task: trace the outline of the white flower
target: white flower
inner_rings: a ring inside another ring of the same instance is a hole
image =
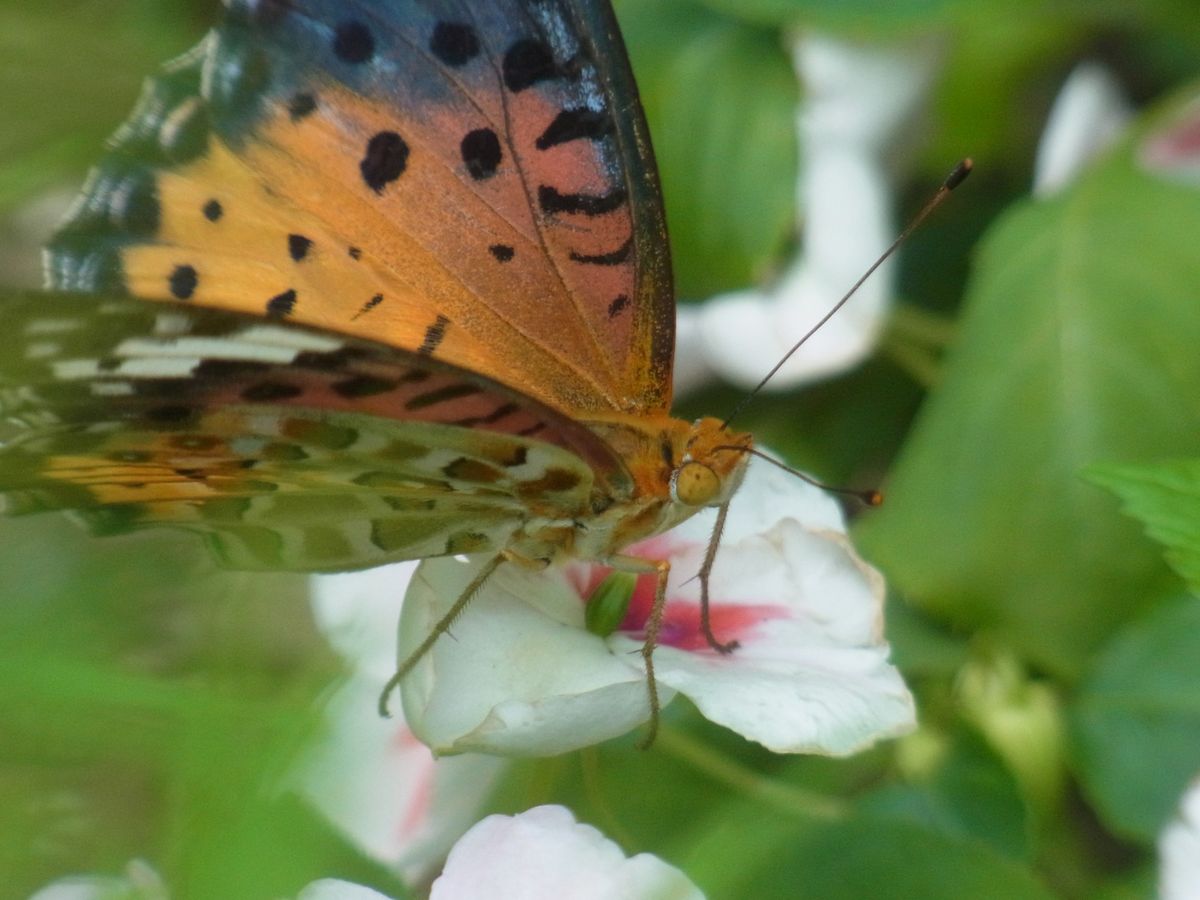
[[[59,879],[37,890],[28,900],[167,900],[169,894],[159,874],[143,860],[132,860],[125,868],[124,874],[119,876],[108,876],[92,874],[70,876]]]
[[[764,463],[755,461],[733,502],[710,585],[713,624],[719,640],[741,642],[736,652],[724,657],[709,649],[699,631],[699,582],[695,579],[712,527],[714,512],[701,513],[671,532],[629,548],[628,554],[672,561],[665,622],[655,659],[662,704],[683,692],[708,717],[777,752],[852,753],[878,739],[907,732],[914,724],[913,700],[889,661],[882,633],[883,578],[854,554],[846,539],[840,509],[826,494]],[[602,639],[584,628],[585,599],[607,571],[593,564],[579,563],[538,572],[502,565],[451,629],[405,679],[401,689],[406,717],[414,733],[437,753],[472,751],[517,755],[548,755],[569,751],[623,734],[648,719],[649,710],[639,650],[653,586],[651,575],[641,578],[626,618],[617,633]],[[400,657],[404,658],[431,630],[483,562],[444,558],[422,561],[410,585],[401,618]]]
[[[1075,68],[1064,84],[1055,100],[1037,148],[1033,190],[1035,195],[1052,196],[1073,182],[1092,160],[1109,148],[1120,135],[1131,117],[1131,111],[1118,82],[1106,68],[1094,63],[1084,63]]]
[[[317,576],[312,579],[313,610],[320,629],[351,666],[350,676],[333,690],[325,703],[326,733],[292,775],[299,791],[370,856],[397,869],[411,884],[427,877],[459,836],[474,822],[504,763],[493,757],[468,755],[436,762],[428,748],[414,737],[402,718],[384,719],[377,714],[378,692],[395,670],[395,633],[402,597],[416,564],[403,563],[345,575]]]
[[[1159,900],[1200,900],[1200,781],[1196,781],[1184,794],[1176,817],[1163,831],[1159,838],[1158,847],[1160,859],[1159,884]]]
[[[515,816],[492,815],[473,826],[451,851],[442,874],[432,885],[430,900],[471,900],[483,896],[496,900],[690,900],[702,900],[703,894],[683,873],[649,853],[627,858],[618,846],[593,827],[577,823],[570,811],[560,806],[541,806]]]
[[[320,879],[305,886],[297,896],[295,900],[391,900],[387,896],[367,887],[337,879]]]
[[[797,219],[805,224],[799,252],[774,284],[726,293],[678,310],[675,389],[682,394],[716,378],[748,388],[758,383],[774,360],[778,359],[832,307],[896,236],[892,213],[897,150],[929,94],[940,56],[929,44],[887,45],[859,44],[807,32],[796,36],[791,48],[802,99],[796,111],[796,131],[802,164],[795,189]],[[886,265],[860,288],[853,301],[841,310],[790,359],[770,383],[773,389],[784,389],[844,371],[858,364],[873,350],[889,310],[893,288],[890,267]]]

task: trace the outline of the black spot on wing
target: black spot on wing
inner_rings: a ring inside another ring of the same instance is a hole
[[[298,262],[304,259],[313,245],[313,241],[308,237],[298,234],[288,234],[288,249],[289,255],[294,261]]]
[[[365,155],[360,163],[360,171],[365,182],[375,193],[382,194],[385,187],[400,177],[406,169],[410,148],[400,135],[391,131],[383,131],[372,136],[368,142]]]
[[[576,213],[592,216],[610,212],[622,206],[626,199],[626,193],[623,187],[614,188],[609,194],[561,193],[552,186],[541,185],[538,189],[538,200],[541,210],[548,215],[567,213]]]
[[[285,317],[293,312],[297,299],[296,290],[290,289],[271,298],[266,305],[266,311],[268,316],[275,317]]]
[[[630,305],[628,295],[622,294],[616,297],[610,304],[608,308],[608,318],[614,318]]]
[[[332,384],[332,390],[340,396],[348,399],[352,399],[376,395],[394,390],[398,386],[398,382],[393,379],[387,379],[366,375],[360,375]]]
[[[461,427],[472,428],[482,425],[494,424],[519,411],[520,407],[516,403],[508,402],[498,407],[491,413],[485,416],[464,417],[450,423]]]
[[[185,300],[190,299],[193,295],[198,283],[198,276],[195,268],[190,265],[180,265],[175,267],[168,279],[169,289],[172,295],[178,299]]]
[[[251,385],[241,392],[242,399],[248,402],[261,403],[268,403],[297,398],[303,393],[303,389],[298,386],[281,382],[266,381]]]
[[[451,385],[414,396],[405,403],[405,408],[409,410],[417,410],[427,408],[479,393],[481,389],[474,385],[467,383],[460,383]]]
[[[515,251],[512,246],[501,244],[494,244],[489,246],[489,251],[496,260],[500,262],[506,262],[511,261],[514,257]]]
[[[201,360],[194,370],[197,378],[213,381],[227,381],[261,373],[270,367],[267,363],[251,360],[221,359],[207,358]]]
[[[292,122],[299,122],[314,112],[317,107],[317,101],[313,94],[306,92],[299,92],[292,96],[288,104],[288,113]]]
[[[480,54],[480,41],[474,29],[468,24],[452,22],[440,22],[435,26],[430,42],[430,51],[445,65],[453,67],[461,67]]]
[[[539,150],[546,150],[555,146],[579,139],[598,139],[613,132],[613,123],[607,112],[582,107],[562,110],[536,140],[535,145]]]
[[[169,404],[150,408],[143,415],[144,420],[153,425],[169,427],[175,427],[194,418],[196,410],[189,406],[182,404]]]
[[[202,209],[203,214],[207,220],[214,223],[220,220],[224,212],[222,205],[217,199],[211,199],[207,201]]]
[[[344,22],[337,26],[332,43],[334,54],[343,62],[355,65],[364,63],[371,59],[375,52],[375,40],[370,28],[363,22],[357,20]]]
[[[433,323],[427,327],[422,343],[418,349],[418,354],[428,356],[432,355],[444,339],[446,330],[451,321],[445,316],[439,314]]]
[[[574,251],[570,252],[569,257],[572,261],[585,264],[608,266],[622,264],[629,258],[633,245],[632,235],[625,243],[615,250],[607,253],[595,254],[581,254]]]
[[[372,310],[378,306],[383,302],[384,298],[383,294],[375,294],[352,316],[351,321],[357,320],[361,316]]]
[[[511,45],[505,54],[502,63],[502,72],[505,84],[511,92],[519,92],[539,82],[559,77],[560,73],[549,47],[541,41],[530,39],[522,39]]]
[[[353,260],[357,261],[361,259],[362,251],[358,246],[350,246],[348,249],[348,254]]]
[[[495,132],[487,128],[472,130],[462,139],[460,147],[462,159],[471,177],[477,181],[489,178],[495,174],[502,159],[502,151],[499,139]]]

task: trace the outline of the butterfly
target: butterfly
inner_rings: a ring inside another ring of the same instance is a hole
[[[201,533],[221,562],[233,568],[339,571],[446,554],[486,554],[489,562],[416,656],[425,651],[497,566],[542,567],[574,556],[657,577],[656,608],[643,647],[652,711],[657,711],[652,655],[669,565],[622,556],[624,546],[673,526],[707,505],[725,508],[744,471],[752,439],[711,418],[690,422],[670,417],[675,310],[665,220],[650,140],[615,17],[606,0],[229,0],[224,17],[199,45],[152,78],[45,254],[50,292],[7,303],[0,313],[7,346],[0,364],[0,508],[9,515],[67,508],[99,535],[169,525]]]

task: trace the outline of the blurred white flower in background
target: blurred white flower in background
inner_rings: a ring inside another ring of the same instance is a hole
[[[829,311],[895,237],[892,161],[898,145],[921,111],[931,87],[940,56],[930,44],[899,47],[862,45],[807,32],[792,41],[793,59],[802,94],[796,122],[801,164],[796,190],[797,220],[804,223],[800,252],[774,284],[723,294],[679,310],[675,379],[681,394],[718,378],[746,389],[757,384],[772,364]],[[890,266],[884,265],[860,288],[853,301],[837,313],[772,379],[771,389],[781,390],[841,372],[862,361],[873,349],[886,318],[893,291]]]
[[[350,673],[325,701],[326,738],[315,746],[293,775],[298,790],[373,858],[393,867],[412,883],[433,872],[455,840],[478,818],[480,808],[505,764],[492,756],[464,756],[436,763],[430,750],[415,738],[402,718],[382,719],[375,710],[380,691],[396,668],[396,630],[402,598],[417,563],[407,562],[345,575],[319,576],[312,578],[312,604],[317,624],[346,662]]]
[[[1104,67],[1095,63],[1083,63],[1075,68],[1057,95],[1038,144],[1033,181],[1033,193],[1037,196],[1051,196],[1069,185],[1090,161],[1109,148],[1120,135],[1130,120],[1131,110],[1115,77]]]
[[[450,852],[443,873],[433,884],[429,900],[473,900],[483,896],[496,900],[702,900],[703,894],[681,871],[648,853],[627,858],[618,846],[593,827],[578,823],[570,811],[560,806],[540,806],[515,816],[489,815],[469,830]]]
[[[1196,781],[1183,795],[1176,817],[1161,833],[1158,844],[1160,862],[1159,875],[1159,900],[1200,900],[1200,781]]]
[[[514,816],[490,815],[471,827],[449,852],[442,874],[431,884],[430,900],[624,900],[703,900],[703,894],[681,871],[648,853],[627,857],[617,845],[592,826],[578,823],[571,812],[562,806],[540,806]],[[296,900],[388,900],[387,896],[365,887],[336,879],[323,879],[302,889]]]

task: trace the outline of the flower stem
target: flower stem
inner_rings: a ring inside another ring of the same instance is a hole
[[[781,810],[804,819],[835,820],[847,817],[852,809],[846,801],[769,779],[674,728],[663,728],[660,732],[656,749],[672,756],[711,778],[751,796],[757,797]]]

